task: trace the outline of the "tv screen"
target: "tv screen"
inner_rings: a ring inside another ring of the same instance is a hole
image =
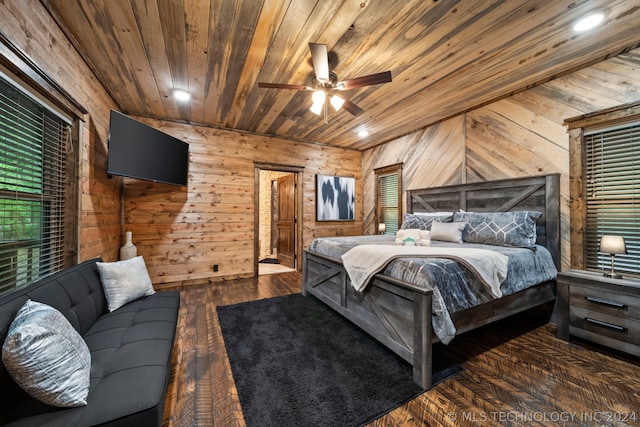
[[[107,173],[110,174],[183,186],[187,186],[188,174],[188,144],[118,112],[111,110],[108,143],[108,158]]]

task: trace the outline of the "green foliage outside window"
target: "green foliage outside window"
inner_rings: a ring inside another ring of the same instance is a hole
[[[37,143],[32,136],[26,135],[10,123],[0,123],[0,175],[1,179],[0,186],[3,195],[0,199],[0,212],[2,212],[2,220],[0,224],[0,241],[30,240],[39,238],[42,219],[40,201],[24,200],[26,198],[39,197],[42,193],[42,150],[37,150],[33,148]],[[24,150],[19,149],[29,145],[32,149]]]
[[[62,119],[17,86],[0,77],[0,292],[26,285],[39,278],[58,270],[63,264],[64,206],[65,200],[64,185],[65,148],[69,127]]]

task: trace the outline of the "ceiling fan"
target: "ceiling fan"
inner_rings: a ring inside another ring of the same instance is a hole
[[[318,115],[324,113],[324,119],[327,124],[327,97],[333,108],[337,111],[343,108],[354,116],[364,112],[360,107],[345,97],[334,92],[347,90],[367,86],[390,82],[392,81],[391,71],[387,71],[370,75],[339,81],[335,72],[329,70],[329,62],[326,44],[309,43],[314,73],[311,86],[288,84],[259,82],[257,87],[264,88],[287,89],[296,90],[313,91],[312,99],[313,103],[309,110]]]

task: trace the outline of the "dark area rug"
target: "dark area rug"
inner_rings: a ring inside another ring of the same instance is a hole
[[[268,264],[279,264],[279,262],[277,259],[271,258],[267,258],[260,260],[259,263]]]
[[[420,394],[424,391],[413,382],[411,366],[380,345],[367,335],[313,297],[295,294],[220,307],[217,310],[230,363],[246,423],[249,427],[254,426],[358,426],[374,420]],[[459,365],[438,360],[434,353],[434,384],[462,370]]]

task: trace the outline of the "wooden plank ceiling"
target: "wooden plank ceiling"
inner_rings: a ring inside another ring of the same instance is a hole
[[[201,124],[363,150],[638,46],[640,42],[640,0],[330,0],[42,0],[74,43],[124,113]],[[258,81],[310,85],[313,72],[308,42],[327,44],[331,68],[341,80],[391,70],[393,82],[341,92],[365,111],[357,116],[329,108],[328,123],[303,107],[309,103],[312,92],[258,88]],[[590,33],[576,33],[571,26],[581,15],[598,10],[606,12],[605,23]],[[173,88],[187,89],[194,96],[189,104],[180,104],[171,95]],[[357,131],[369,130],[370,136],[361,139]]]

